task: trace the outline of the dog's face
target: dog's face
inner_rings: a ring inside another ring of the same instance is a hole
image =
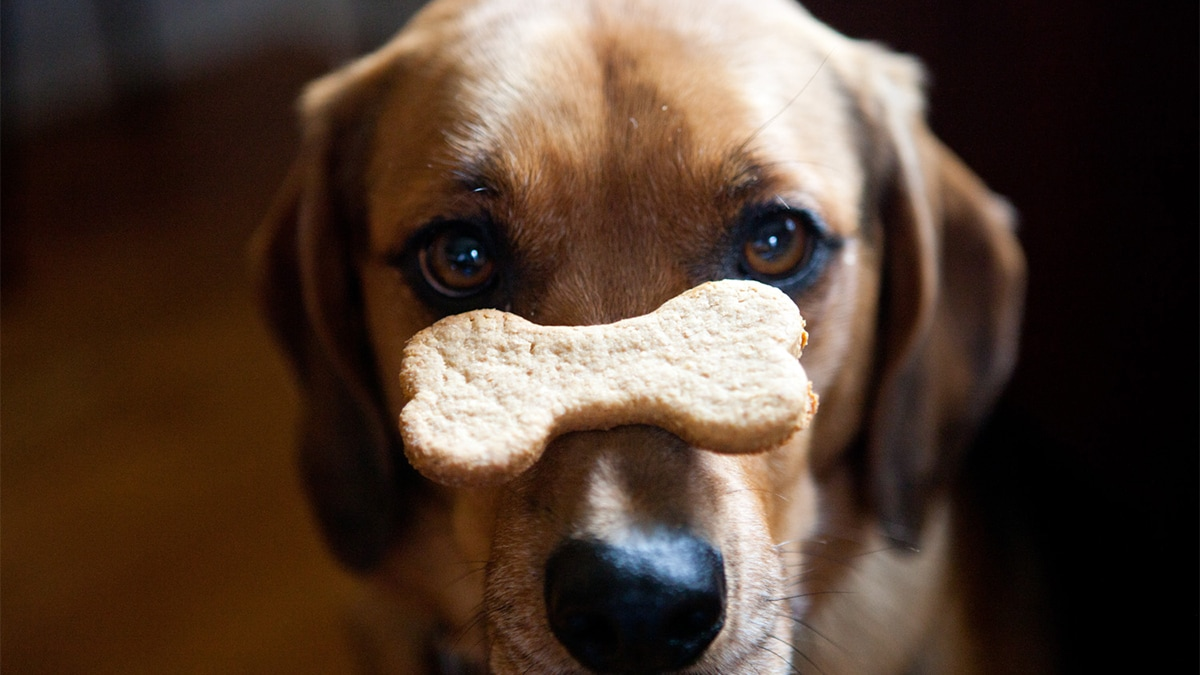
[[[787,3],[441,3],[430,7],[385,49],[313,85],[305,99],[307,144],[264,242],[269,312],[299,368],[307,400],[302,451],[309,485],[333,547],[347,563],[420,598],[434,622],[471,626],[480,593],[491,668],[501,672],[629,671],[780,672],[829,649],[813,626],[828,601],[816,588],[848,574],[844,562],[818,580],[823,554],[803,547],[832,536],[852,543],[843,556],[890,538],[916,546],[939,474],[991,400],[1010,366],[1022,275],[1005,208],[931,136],[922,123],[918,68],[906,60],[837,35]],[[643,314],[700,282],[747,277],[777,286],[796,300],[812,337],[803,362],[822,402],[815,424],[770,453],[730,456],[692,448],[661,430],[634,426],[557,438],[534,468],[503,487],[467,490],[425,485],[405,467],[393,427],[402,403],[398,378],[402,346],[413,334],[444,315],[495,306],[547,325],[591,325]],[[461,577],[450,561],[487,565],[482,587]],[[826,630],[844,639],[834,607]],[[923,564],[900,559],[897,570]]]

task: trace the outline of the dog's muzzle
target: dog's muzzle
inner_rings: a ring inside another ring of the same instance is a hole
[[[722,556],[711,544],[684,530],[663,530],[634,534],[617,543],[569,538],[552,554],[546,565],[545,598],[550,627],[558,640],[582,666],[599,673],[653,673],[678,670],[697,661],[724,625],[726,590]]]

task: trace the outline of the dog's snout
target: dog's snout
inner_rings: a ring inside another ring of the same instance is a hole
[[[636,535],[618,544],[572,538],[561,545],[549,559],[546,567],[545,596],[548,619],[555,636],[582,666],[599,673],[651,673],[681,669],[697,660],[721,630],[724,622],[725,600],[725,578],[722,556],[713,546],[686,531],[665,531]]]

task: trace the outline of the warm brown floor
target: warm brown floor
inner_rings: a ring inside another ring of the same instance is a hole
[[[293,152],[292,98],[303,80],[327,67],[318,60],[289,56],[258,59],[174,91],[157,111],[119,125],[111,118],[85,120],[15,147],[5,146],[5,278],[2,332],[2,549],[2,669],[4,673],[338,673],[351,669],[341,631],[346,610],[359,589],[328,559],[311,524],[293,472],[290,443],[294,399],[290,381],[255,313],[246,274],[245,242],[265,210]]]

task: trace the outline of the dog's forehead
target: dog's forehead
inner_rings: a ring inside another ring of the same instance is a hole
[[[537,3],[437,2],[402,34],[404,82],[382,106],[371,175],[381,236],[395,236],[439,215],[437,201],[453,190],[504,195],[510,211],[568,220],[579,215],[563,211],[587,206],[612,212],[616,197],[631,205],[660,204],[663,211],[694,208],[691,220],[720,221],[716,200],[747,184],[761,183],[764,190],[786,185],[789,199],[809,199],[834,210],[856,205],[861,176],[848,102],[836,71],[825,63],[846,41],[788,2],[679,4],[632,2],[561,3],[548,1]],[[854,213],[825,213],[835,230],[858,222]]]
[[[683,5],[649,2],[547,3],[546,7],[529,7],[497,17],[487,12],[458,32],[459,44],[446,48],[459,66],[450,82],[454,101],[468,115],[451,135],[462,157],[505,157],[505,148],[519,148],[533,141],[591,159],[618,141],[630,149],[658,134],[688,134],[697,142],[694,160],[726,158],[737,150],[778,145],[821,146],[844,123],[837,74],[824,64],[842,44],[838,37],[792,4],[715,2]],[[787,130],[804,138],[779,138]]]

